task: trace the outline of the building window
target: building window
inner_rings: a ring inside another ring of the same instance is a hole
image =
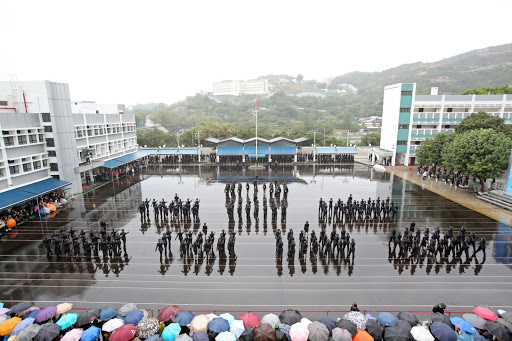
[[[36,143],[38,142],[37,137],[37,135],[33,134],[35,135],[29,135],[29,142],[32,143]]]
[[[447,112],[452,112],[452,108],[447,108]]]
[[[27,144],[27,136],[25,135],[21,135],[19,136],[18,137],[18,144],[21,145]]]
[[[0,177],[4,177],[5,173],[4,175],[4,168],[0,168]]]
[[[50,170],[53,171],[58,171],[58,164],[56,163],[50,163]]]
[[[50,113],[43,113],[41,114],[42,116],[42,121],[45,122],[51,122],[51,118]]]
[[[28,172],[32,170],[31,164],[30,163],[26,163],[21,166],[23,166],[23,170],[24,172]]]
[[[407,145],[407,141],[397,141],[397,145]]]
[[[54,139],[52,138],[47,138],[46,141],[47,147],[55,147]]]
[[[6,101],[0,101],[0,106],[7,106],[8,104],[8,102]]]
[[[42,161],[43,167],[47,167],[48,163],[48,161],[49,160],[45,159]]]
[[[34,169],[36,170],[41,168],[41,162],[39,161],[34,161],[33,164]]]
[[[419,112],[424,112],[424,108],[419,108]]]
[[[53,132],[52,126],[44,126],[44,132],[50,133]]]
[[[401,91],[401,95],[404,96],[412,96],[412,91]]]
[[[410,112],[410,108],[400,108],[400,112]]]
[[[51,157],[56,157],[56,151],[48,151],[48,156]]]
[[[38,136],[39,138],[39,142],[43,142],[44,140],[43,134],[39,134]]]
[[[12,136],[6,136],[8,137],[4,137],[4,142],[5,146],[10,146],[14,145],[14,140]]]
[[[409,129],[409,125],[399,125],[398,128],[401,129]]]
[[[20,173],[19,172],[19,165],[12,165],[14,166],[9,166],[9,170],[11,175],[16,174]]]

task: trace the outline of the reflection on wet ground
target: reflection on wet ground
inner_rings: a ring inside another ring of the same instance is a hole
[[[286,306],[307,310],[348,308],[354,301],[363,306],[393,310],[430,308],[439,301],[461,309],[482,302],[496,306],[510,306],[512,301],[510,286],[512,248],[510,227],[495,221],[387,173],[373,173],[357,166],[341,168],[308,166],[304,167],[281,167],[259,171],[214,167],[155,168],[150,173],[122,179],[102,187],[75,200],[74,208],[60,212],[56,217],[45,221],[33,221],[23,225],[15,239],[3,239],[1,243],[0,272],[2,290],[0,301],[9,302],[27,299],[44,302],[72,301],[81,306],[112,304],[129,301],[149,306],[159,306],[164,303],[175,303],[196,309],[249,309],[272,310]],[[391,230],[397,226],[401,232],[414,220],[420,229],[439,226],[443,232],[451,225],[457,230],[462,226],[487,239],[487,259],[431,256],[427,255],[400,257],[388,246]],[[118,257],[105,259],[99,255],[90,260],[47,257],[44,248],[40,247],[42,238],[64,225],[71,224],[75,229],[96,230],[103,218],[111,228],[127,230],[127,246]],[[296,238],[307,220],[317,235],[323,228],[329,234],[344,228],[357,243],[355,257],[321,257],[310,252],[292,257],[275,258],[275,235],[279,229],[284,236],[292,228]],[[318,200],[345,199],[351,194],[355,200],[389,198],[400,206],[397,219],[350,220],[339,222],[318,220]],[[182,256],[176,239],[178,230],[192,231],[195,239],[204,222],[218,237],[222,230],[236,232],[235,257],[217,252],[210,258]],[[183,199],[200,199],[199,221],[155,221],[151,208],[150,221],[142,221],[136,209],[144,198],[171,201],[176,194]],[[262,206],[263,196],[262,181],[287,182],[288,189],[286,220],[272,220],[270,212],[265,220]],[[235,211],[233,220],[229,221],[226,209],[229,202],[224,192],[225,184],[233,181],[243,181],[242,195],[244,210],[240,219]],[[253,204],[249,220],[245,213],[247,194],[253,202],[254,192],[252,184],[255,174],[261,180],[257,196],[261,206],[256,217]],[[165,231],[172,231],[171,249],[166,251],[161,260],[154,246]],[[251,184],[249,194],[244,186],[248,180]]]

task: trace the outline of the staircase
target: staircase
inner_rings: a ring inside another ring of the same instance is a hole
[[[497,190],[493,190],[488,192],[483,193],[479,196],[478,197],[479,199],[500,207],[512,211],[512,196],[507,195],[502,191]]]

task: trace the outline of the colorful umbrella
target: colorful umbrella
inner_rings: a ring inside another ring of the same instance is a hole
[[[231,314],[227,313],[224,313],[219,316],[219,317],[224,319],[228,321],[228,322],[230,326],[235,319]]]
[[[416,326],[412,328],[410,332],[413,337],[416,341],[434,341],[435,339],[430,332],[427,327],[423,326]]]
[[[392,314],[385,312],[380,312],[377,317],[377,321],[383,326],[390,327],[388,326],[393,326],[397,324],[397,319]]]
[[[37,324],[32,324],[24,329],[17,335],[15,340],[18,341],[29,341],[33,339],[38,333],[41,327]]]
[[[372,341],[374,340],[372,336],[367,332],[363,330],[358,330],[357,334],[351,339],[354,341]]]
[[[63,330],[66,329],[70,327],[77,321],[78,315],[74,313],[71,313],[64,315],[55,323],[60,326],[62,331]]]
[[[5,308],[0,308],[0,316],[1,314],[5,314],[11,311],[9,310],[11,309]]]
[[[332,340],[335,341],[352,341],[352,336],[348,330],[337,327],[333,329],[332,334]]]
[[[355,324],[359,330],[364,330],[366,326],[366,323],[368,319],[365,315],[359,312],[352,311],[344,315],[343,319],[347,320]]]
[[[137,332],[136,336],[145,339],[153,335],[158,332],[159,328],[159,321],[154,318],[143,318],[137,325]]]
[[[438,340],[443,341],[456,341],[457,339],[457,335],[454,330],[449,327],[445,324],[440,322],[435,322],[431,324],[430,328],[431,332]]]
[[[102,327],[102,330],[106,332],[112,332],[116,329],[124,325],[124,321],[122,319],[114,318],[116,319],[112,319],[104,323]]]
[[[54,323],[47,323],[42,325],[34,339],[34,341],[51,341],[57,337],[60,333],[61,330],[59,326]]]
[[[478,306],[473,309],[473,311],[474,313],[484,319],[496,322],[498,316],[492,311],[489,308]]]
[[[288,341],[292,341],[290,334],[291,328],[291,326],[287,324],[285,324],[280,327],[278,331],[276,331],[276,338],[277,340]]]
[[[281,323],[287,324],[291,326],[292,325],[298,322],[302,319],[302,316],[299,311],[295,310],[291,310],[289,309],[287,310],[283,310],[279,316]]]
[[[180,311],[180,310],[179,306],[175,305],[170,305],[160,310],[160,311],[158,315],[158,320],[162,322],[166,322],[173,319]]]
[[[252,313],[246,313],[241,316],[240,316],[239,320],[242,320],[245,326],[254,327],[255,327],[260,323],[259,318],[258,316]],[[282,321],[282,320],[280,321],[284,323],[286,323]]]
[[[233,333],[227,331],[219,333],[215,338],[215,341],[236,341],[237,338],[236,337]]]
[[[52,212],[56,211],[56,209],[57,209],[55,205],[51,204],[47,204],[46,207]]]
[[[292,325],[289,333],[292,341],[307,341],[309,336],[309,331],[306,325],[300,322]]]
[[[128,341],[134,338],[137,331],[137,327],[135,325],[131,324],[126,324],[114,330],[114,331],[109,338],[109,341]]]
[[[9,319],[0,324],[0,336],[4,336],[10,334],[14,329],[16,325],[22,321],[23,320],[19,317],[13,317]]]
[[[450,320],[453,325],[463,331],[469,334],[474,334],[478,332],[476,328],[469,322],[459,317],[451,317]]]
[[[101,310],[99,316],[99,320],[105,321],[113,318],[117,315],[117,309],[116,309],[113,307],[106,307],[102,309]]]
[[[261,323],[265,323],[269,324],[273,326],[273,328],[277,328],[278,326],[281,322],[278,316],[274,314],[265,314],[260,321]]]
[[[190,323],[190,331],[191,335],[198,332],[207,332],[208,328],[208,324],[211,320],[205,315],[201,314],[201,315],[194,316],[194,317]]]
[[[219,317],[212,320],[208,323],[208,329],[216,333],[219,333],[224,332],[229,330],[229,324],[226,320]],[[246,325],[245,323],[244,321],[244,325]]]
[[[48,320],[54,316],[57,310],[57,307],[55,306],[50,306],[43,309],[36,315],[35,320],[36,323],[40,323]]]
[[[78,341],[80,340],[83,333],[83,329],[79,328],[75,328],[66,333],[61,339],[60,341]]]
[[[12,314],[17,314],[22,312],[28,309],[33,306],[34,306],[33,302],[28,302],[28,301],[26,302],[22,302],[15,305],[11,307],[10,312]]]
[[[166,327],[162,333],[161,337],[166,341],[173,341],[177,335],[179,335],[181,331],[181,327],[179,323],[171,323]]]
[[[36,309],[34,310],[29,313],[25,315],[24,319],[29,318],[34,318],[35,320],[35,318],[41,310],[42,309]]]
[[[276,337],[276,331],[270,324],[262,323],[255,327],[253,331],[254,336],[253,340],[256,341],[275,341]]]
[[[191,322],[194,317],[194,315],[192,312],[188,311],[181,311],[183,312],[179,312],[174,319],[174,322],[179,324],[181,326],[186,326]]]
[[[127,324],[131,324],[135,325],[139,323],[142,319],[144,316],[144,315],[143,311],[139,310],[134,310],[127,314],[125,318],[124,319],[124,323]]]
[[[68,311],[72,309],[73,304],[69,303],[60,303],[62,304],[58,304],[57,307],[56,314],[62,314],[67,312]]]
[[[14,228],[16,225],[16,221],[13,219],[11,218],[7,220],[6,225],[9,228]]]
[[[98,339],[100,334],[100,330],[98,327],[94,326],[90,326],[89,328],[84,331],[83,332],[81,336],[81,341],[94,341]]]
[[[229,331],[235,335],[237,339],[241,336],[245,329],[243,322],[244,321],[239,320],[235,320],[230,324],[230,328]]]
[[[136,305],[132,303],[127,303],[129,304],[126,304],[120,308],[119,307],[118,313],[119,315],[124,317],[125,316],[129,313],[133,311],[138,309]]]
[[[186,334],[181,334],[175,337],[174,341],[192,341],[193,339],[189,336]],[[164,341],[163,339],[160,340]],[[145,340],[147,341],[147,339]]]
[[[34,318],[29,318],[24,320],[23,320],[16,325],[10,334],[12,335],[16,335],[22,331],[22,330],[31,325],[34,323]]]

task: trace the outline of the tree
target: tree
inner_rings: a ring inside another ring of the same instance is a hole
[[[512,88],[507,85],[509,84],[506,84],[502,86],[490,87],[486,87],[479,89],[475,89],[467,90],[462,93],[462,95],[470,95],[474,94],[479,95],[485,95],[489,94],[493,95],[502,94],[512,94]]]
[[[303,79],[304,78],[302,74],[298,74],[296,78],[297,82],[299,82],[300,83]]]
[[[472,175],[479,179],[483,189],[483,184],[486,179],[498,177],[508,166],[510,153],[512,145],[512,140],[503,133],[494,131],[493,129],[479,129],[477,130],[472,130],[456,135],[451,143],[447,144],[442,154],[442,162],[444,167],[461,173],[467,176]]]
[[[316,87],[320,89],[325,89],[327,88],[327,84],[325,83],[318,83],[317,82]]]
[[[492,129],[498,132],[504,133],[507,137],[512,137],[512,128],[508,125],[506,125],[504,119],[499,117],[490,115],[485,112],[481,111],[482,112],[474,113],[462,120],[460,124],[456,128],[456,133],[458,134],[466,132],[477,129]]]
[[[361,138],[361,145],[366,146],[370,146],[368,145],[375,146],[379,146],[380,144],[380,134],[376,133],[369,133]]]
[[[434,138],[428,138],[422,142],[421,146],[417,149],[416,154],[417,159],[419,163],[424,164],[440,164],[442,161],[442,153],[446,145],[447,144],[453,141],[454,134],[450,134],[445,132],[440,132],[435,135]]]
[[[169,135],[160,130],[156,129],[137,129],[137,141],[140,146],[157,147],[165,145],[169,147],[173,144],[173,138]]]

